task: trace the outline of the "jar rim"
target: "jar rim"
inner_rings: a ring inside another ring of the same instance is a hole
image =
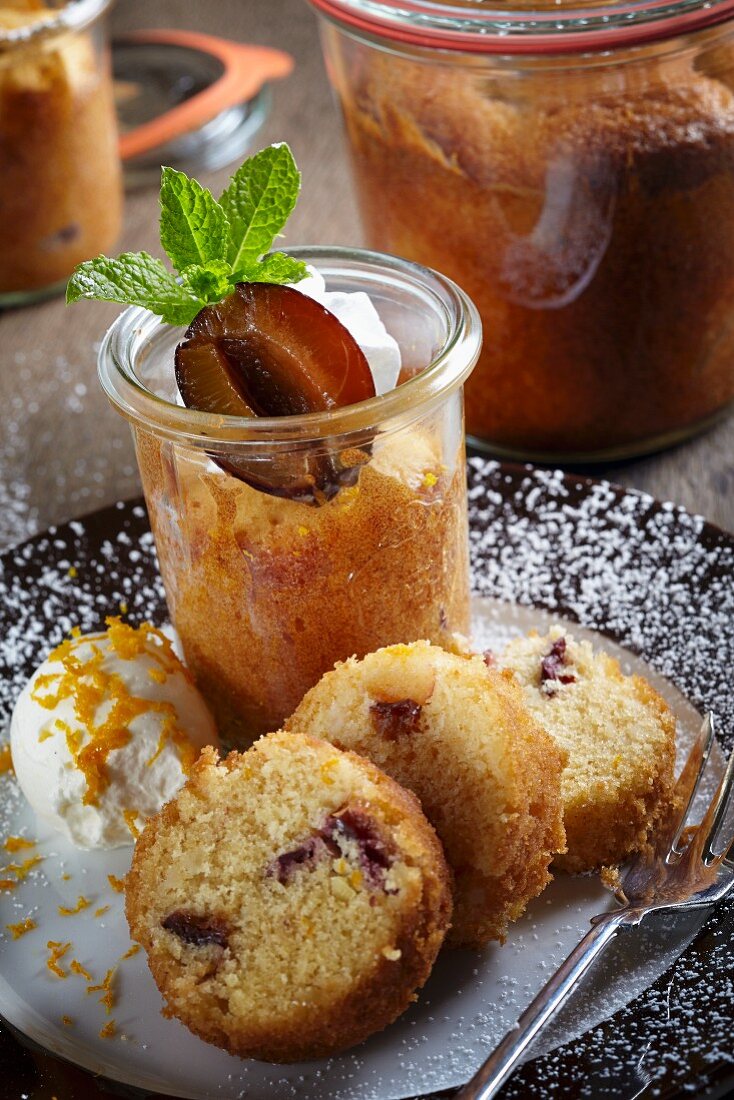
[[[177,442],[207,449],[239,445],[274,448],[313,443],[337,436],[355,436],[402,425],[423,414],[462,384],[478,360],[482,338],[481,319],[472,301],[454,282],[433,270],[395,256],[367,250],[327,246],[301,246],[284,250],[290,255],[318,267],[328,277],[331,268],[363,274],[371,270],[376,287],[391,277],[394,285],[413,286],[437,303],[447,324],[446,340],[429,365],[414,377],[385,393],[355,404],[321,412],[288,416],[248,418],[225,414],[212,414],[174,404],[145,387],[134,373],[133,361],[147,347],[154,332],[173,327],[164,325],[150,311],[136,307],[125,310],[108,329],[98,354],[98,376],[106,395],[119,412],[129,420]]]
[[[719,24],[734,16],[734,0],[576,0],[571,6],[561,8],[552,0],[542,0],[527,8],[483,0],[309,0],[324,17],[360,36],[396,45],[473,54],[532,55],[587,54],[663,41]]]
[[[61,8],[47,8],[47,17],[9,30],[0,29],[0,52],[34,43],[39,39],[65,32],[83,30],[106,12],[116,0],[67,0]]]

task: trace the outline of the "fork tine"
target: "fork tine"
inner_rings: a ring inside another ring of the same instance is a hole
[[[705,864],[710,864],[723,858],[724,852],[715,855],[713,847],[727,814],[732,798],[734,787],[734,751],[729,757],[727,766],[716,793],[701,824],[701,831],[705,830],[705,841],[702,852],[702,858]]]
[[[687,817],[697,793],[708,761],[714,739],[714,721],[712,713],[707,713],[675,786],[672,819],[657,834],[655,847],[658,855],[669,853],[679,854],[678,844],[686,824]],[[675,812],[680,805],[680,811]]]

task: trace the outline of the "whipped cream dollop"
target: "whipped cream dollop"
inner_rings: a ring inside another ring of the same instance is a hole
[[[203,746],[218,744],[215,724],[191,677],[174,652],[170,640],[150,624],[134,628],[117,620],[109,620],[107,632],[71,637],[50,654],[23,689],[12,715],[10,736],[13,767],[22,790],[38,817],[82,849],[110,848],[131,844],[139,828],[177,792]]]
[[[293,285],[294,289],[311,297],[337,317],[359,345],[367,360],[373,377],[376,393],[380,395],[396,388],[401,366],[401,354],[397,342],[387,331],[372,300],[366,292],[347,293],[336,291],[327,291],[324,278],[316,269],[308,265],[309,276]]]

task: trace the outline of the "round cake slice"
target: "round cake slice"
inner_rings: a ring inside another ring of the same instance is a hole
[[[551,879],[548,869],[554,855],[565,848],[559,780],[566,755],[532,717],[512,676],[487,667],[483,659],[452,654],[423,640],[409,645],[395,645],[337,665],[306,696],[285,727],[291,730],[312,735],[369,757],[375,764],[417,795],[442,842],[455,879],[454,916],[450,938],[452,943],[475,947],[506,936],[508,922],[517,919]]]
[[[498,661],[513,672],[522,687],[527,707],[566,753],[569,763],[561,778],[568,852],[557,857],[556,865],[568,871],[580,872],[619,864],[644,845],[647,837],[673,798],[675,753],[675,718],[657,692],[641,676],[624,676],[617,661],[603,652],[595,652],[589,641],[577,641],[560,626],[554,626],[544,637],[535,633],[511,642]]]
[[[220,763],[215,750],[205,750],[186,785],[145,828],[138,841],[126,883],[126,911],[132,937],[142,944],[167,1010],[195,1034],[239,1056],[288,1063],[329,1055],[360,1042],[393,1021],[410,1003],[427,978],[451,920],[451,877],[439,842],[414,796],[365,760],[310,737],[281,732],[264,737],[243,754],[233,753]]]

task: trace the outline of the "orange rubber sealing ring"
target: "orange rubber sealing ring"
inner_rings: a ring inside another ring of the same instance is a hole
[[[144,43],[166,43],[190,48],[211,54],[224,62],[224,71],[221,77],[201,92],[154,119],[121,136],[119,140],[120,156],[125,160],[147,153],[183,135],[201,127],[225,109],[253,97],[267,81],[288,76],[294,67],[293,59],[284,52],[266,47],[238,43],[195,32],[163,30],[146,30],[125,35],[126,40]]]

